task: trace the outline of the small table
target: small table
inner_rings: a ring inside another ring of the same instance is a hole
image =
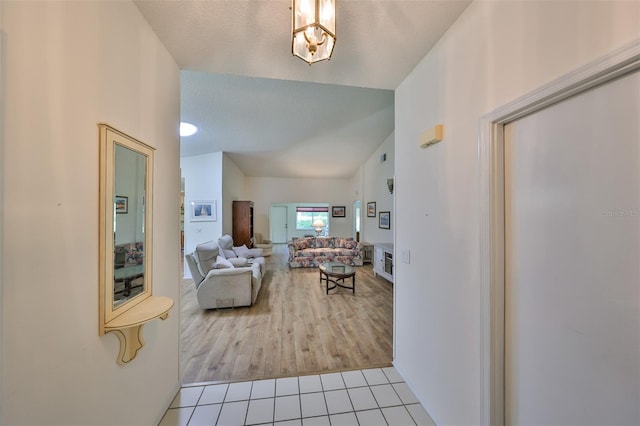
[[[373,253],[374,245],[370,243],[365,242],[361,242],[361,250],[363,263],[373,263]]]
[[[324,280],[326,281],[326,294],[329,294],[329,290],[339,287],[351,289],[353,294],[355,294],[355,270],[350,266],[342,263],[334,262],[327,262],[319,265],[320,283]],[[344,280],[348,278],[352,278],[352,285],[348,286],[344,285]],[[329,282],[335,284],[331,287],[329,287]]]
[[[144,276],[144,265],[141,264],[137,265],[120,268],[114,270],[114,281],[124,281],[124,285],[123,296],[127,298],[130,294],[132,287],[131,283],[134,279],[139,278]]]

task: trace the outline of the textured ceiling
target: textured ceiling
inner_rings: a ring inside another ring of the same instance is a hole
[[[344,177],[353,175],[357,168],[393,131],[393,91],[423,57],[468,5],[470,1],[390,0],[337,0],[337,40],[332,59],[310,66],[291,55],[291,29],[290,0],[138,0],[135,4],[182,69],[182,120],[196,124],[200,130],[196,135],[181,139],[181,156],[220,151],[227,152],[236,164],[249,176],[269,176]],[[329,157],[322,167],[308,167],[309,161],[320,159],[318,151]]]
[[[342,86],[182,71],[182,118],[198,124],[201,130],[193,136],[181,138],[181,155],[186,156],[221,150],[228,153],[232,160],[249,176],[287,177],[291,176],[324,177],[349,177],[355,173],[362,153],[371,154],[394,130],[393,92],[388,90],[376,90]],[[321,167],[309,167],[310,162],[323,159]]]

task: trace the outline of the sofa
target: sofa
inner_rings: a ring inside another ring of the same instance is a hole
[[[333,237],[301,237],[299,238],[293,238],[288,242],[289,256],[288,263],[291,268],[310,267],[317,267],[322,263],[331,261],[338,262],[353,266],[363,266],[363,261],[360,243],[351,238]]]
[[[136,242],[134,243],[130,243],[115,245],[114,250],[114,265],[115,269],[143,264],[144,254],[144,242]]]
[[[221,248],[228,246],[229,236],[223,236],[217,241],[210,241],[196,246],[194,252],[186,255],[185,258],[196,287],[196,296],[199,306],[203,309],[211,309],[228,308],[242,306],[251,306],[256,300],[260,290],[265,270],[265,262],[260,249],[248,249],[244,246],[227,249]]]

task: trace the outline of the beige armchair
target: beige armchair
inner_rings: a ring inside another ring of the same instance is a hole
[[[256,242],[255,242],[254,246],[263,250],[263,257],[271,256],[272,252],[272,244],[271,240],[265,239],[264,240],[262,234],[258,233],[254,233],[254,238]]]

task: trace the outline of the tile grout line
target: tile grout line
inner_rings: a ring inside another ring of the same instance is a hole
[[[326,398],[326,392],[324,388],[324,384],[322,380],[321,373],[320,375],[319,373],[318,378],[320,382],[321,390],[327,414],[327,418],[330,426],[332,425],[331,418],[331,416],[329,412],[328,404]]]
[[[247,401],[247,408],[245,412],[244,422],[245,426],[247,423],[251,400],[251,395],[255,381],[251,381],[251,383],[249,391],[249,395]]]
[[[341,380],[342,380],[345,386],[345,392],[349,401],[349,402],[351,405],[353,415],[356,419],[356,421],[360,426],[360,422],[356,414],[355,406],[354,405],[348,390],[348,388],[343,376],[342,377],[342,373],[340,373]]]
[[[300,384],[300,376],[298,376],[296,383],[297,383],[298,389],[298,397],[300,413],[300,422],[302,425],[303,421],[302,422],[303,417],[302,402]]]
[[[200,399],[201,399],[203,394],[204,394],[205,387],[203,386],[199,396],[198,397],[195,404],[192,409],[191,413],[188,420],[186,424],[188,425],[192,419],[199,404]],[[180,391],[181,392],[182,388]]]
[[[272,423],[275,423],[276,409],[276,402],[277,398],[276,393],[277,383],[277,379],[274,379],[273,390],[273,406]]]
[[[221,414],[224,407],[225,402],[228,392],[229,392],[230,384],[227,384],[226,386],[225,393],[222,400],[220,407],[220,409],[216,417],[215,424],[216,425],[217,425],[220,419]]]

